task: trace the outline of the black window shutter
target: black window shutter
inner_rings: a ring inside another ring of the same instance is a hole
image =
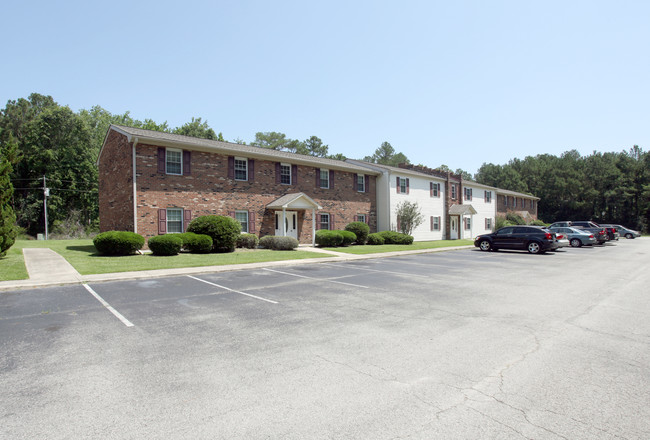
[[[276,174],[276,184],[280,184],[281,182],[281,165],[278,161],[275,166]]]
[[[233,218],[235,218],[236,217],[235,212],[236,211],[229,211],[228,215]]]
[[[188,225],[189,225],[192,219],[192,211],[190,210],[184,210],[183,212],[184,220],[183,224],[184,232],[187,232]]]
[[[369,175],[365,175],[365,187],[364,189],[366,193],[369,192],[369,179],[370,181]]]
[[[255,212],[252,210],[250,210],[249,213],[249,233],[255,233]]]
[[[331,214],[329,216],[329,223],[330,221],[329,228],[331,230],[335,230],[335,225],[334,216],[335,215]]]
[[[183,174],[186,175],[191,175],[191,151],[187,150],[183,150]]]
[[[400,193],[400,177],[396,177],[396,192],[399,193]]]
[[[292,165],[291,168],[291,184],[293,185],[297,185],[298,181],[298,166],[296,165]]]
[[[320,168],[315,168],[315,187],[318,188],[320,187]]]
[[[329,170],[329,188],[332,189],[334,188],[335,178],[335,174],[334,170]]]
[[[162,147],[158,147],[158,173],[165,173],[166,171],[166,149]]]
[[[353,189],[355,192],[358,191],[358,174],[354,173],[353,176]],[[356,220],[356,215],[355,217],[355,222]]]
[[[228,156],[228,178],[233,179],[234,179],[234,157],[232,156]]]
[[[248,180],[251,182],[253,182],[255,177],[255,170],[254,166],[255,162],[254,159],[249,159],[248,162]]]
[[[321,222],[322,218],[321,219],[321,214],[317,214],[316,217],[316,225],[315,229],[318,230],[320,229]]]
[[[430,218],[430,230],[433,231],[434,229],[434,218],[432,215]]]
[[[406,194],[409,194],[409,178],[406,178]]]

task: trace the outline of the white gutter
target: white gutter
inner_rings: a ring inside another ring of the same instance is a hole
[[[137,234],[137,193],[136,170],[136,147],[138,143],[139,139],[135,136],[132,145],[132,169],[133,177],[132,175],[133,193],[133,219],[134,221],[133,232]]]

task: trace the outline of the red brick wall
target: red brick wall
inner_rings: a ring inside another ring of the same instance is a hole
[[[329,213],[334,216],[334,229],[343,229],[346,224],[353,221],[356,214],[364,214],[368,217],[371,231],[376,231],[376,179],[370,175],[368,193],[359,193],[353,189],[353,173],[335,170],[333,189],[320,189],[315,186],[316,167],[298,165],[297,183],[290,185],[276,184],[275,162],[255,158],[254,167],[254,181],[236,181],[228,177],[228,157],[225,155],[195,151],[191,151],[191,174],[180,176],[157,173],[158,146],[139,144],[137,148],[136,161],[138,219],[137,232],[147,238],[158,234],[158,208],[181,208],[192,211],[192,218],[204,215],[227,215],[234,210],[246,210],[255,212],[255,232],[258,236],[275,235],[275,224],[274,211],[266,209],[267,205],[285,194],[303,192],[324,208],[318,212]],[[312,210],[298,211],[299,242],[312,243]]]
[[[516,207],[514,206],[515,196],[497,195],[497,215],[504,217],[509,212],[513,212],[525,217],[527,212],[533,220],[537,220],[537,215],[538,201],[531,199],[519,197],[516,197]],[[532,207],[531,206],[531,201],[533,202]],[[507,205],[506,202],[506,197],[507,199]]]
[[[100,231],[118,230],[133,231],[133,199],[132,168],[132,147],[125,136],[111,130],[105,144],[99,160],[99,201]]]

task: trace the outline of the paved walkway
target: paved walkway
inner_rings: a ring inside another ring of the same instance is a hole
[[[369,259],[395,256],[446,251],[470,248],[474,246],[461,246],[441,248],[359,255],[344,253],[311,247],[301,246],[300,250],[330,255],[330,257],[323,258],[277,261],[258,263],[167,269],[113,273],[107,274],[81,275],[59,254],[48,248],[24,248],[23,253],[26,267],[30,278],[26,280],[6,281],[0,282],[0,291],[72,284],[104,282],[121,280],[148,279],[162,277],[231,271],[279,266],[315,264],[327,262]]]

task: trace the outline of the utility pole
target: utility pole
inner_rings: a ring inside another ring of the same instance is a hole
[[[44,174],[43,179],[44,201],[44,207],[45,229],[45,240],[48,240],[48,229],[47,210],[47,198],[49,195],[49,188],[47,188],[46,183],[46,177]]]

